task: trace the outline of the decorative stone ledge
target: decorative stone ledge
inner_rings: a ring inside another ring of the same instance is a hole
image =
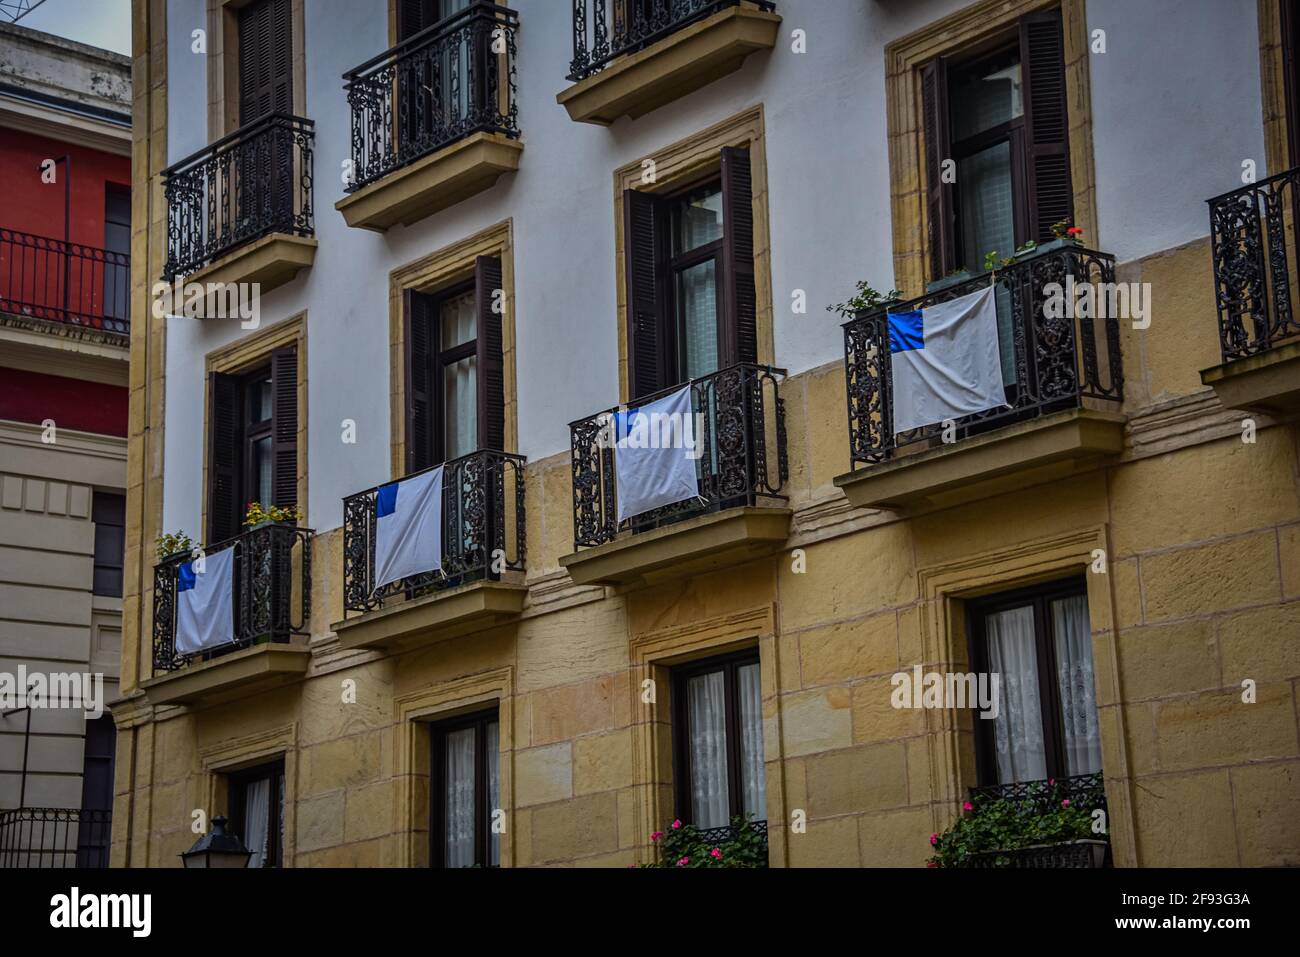
[[[264,643],[219,656],[208,661],[195,663],[142,682],[141,686],[151,705],[182,704],[212,704],[243,697],[294,682],[302,678],[308,667],[310,653],[306,645],[286,643]]]
[[[789,535],[793,512],[790,508],[744,506],[708,514],[561,556],[560,561],[575,583],[623,586],[646,584],[700,574],[723,566],[740,564],[771,553],[782,547]]]
[[[1050,481],[1095,467],[1103,459],[1120,455],[1124,448],[1125,416],[1085,409],[1072,409],[1019,423],[949,445],[899,457],[837,477],[834,481],[854,506],[902,511],[919,507],[955,505]]]
[[[639,117],[737,70],[750,53],[774,47],[782,17],[749,6],[730,7],[659,40],[644,49],[613,61],[599,72],[576,83],[557,94],[557,101],[565,107],[573,121],[608,125],[621,116]]]
[[[376,648],[401,651],[473,633],[516,619],[521,612],[528,589],[522,585],[491,581],[479,581],[371,611],[352,619],[336,622],[331,627],[337,633],[341,649]]]
[[[318,240],[281,233],[274,233],[249,244],[240,247],[186,277],[186,283],[212,283],[217,284],[260,283],[260,293],[264,294],[293,279],[299,271],[312,265]]]
[[[1285,416],[1300,412],[1300,340],[1261,352],[1249,357],[1234,360],[1200,371],[1202,383],[1214,389],[1223,407],[1277,416]]]
[[[495,133],[479,132],[430,154],[375,181],[336,203],[348,226],[383,231],[398,223],[409,225],[491,187],[501,175],[518,169],[523,146],[520,141]]]

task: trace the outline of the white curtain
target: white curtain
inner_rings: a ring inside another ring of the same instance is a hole
[[[248,783],[245,787],[244,812],[244,844],[253,853],[248,866],[258,868],[265,866],[267,855],[269,833],[270,783],[269,779],[265,778]]]
[[[687,687],[689,721],[693,824],[701,828],[719,827],[729,823],[729,795],[727,777],[727,747],[725,717],[725,688],[723,672],[718,671],[690,678]]]
[[[488,820],[490,849],[490,864],[496,867],[500,862],[500,835],[493,827],[493,818],[500,807],[499,788],[499,724],[494,721],[487,725],[485,744],[488,770]]]
[[[445,793],[446,819],[445,823],[446,867],[471,867],[475,862],[474,749],[475,730],[471,727],[448,733],[446,738]]]
[[[709,260],[683,270],[679,274],[679,294],[685,329],[684,347],[687,379],[693,379],[710,374],[718,370],[717,311],[717,285],[715,260]]]
[[[476,357],[470,356],[444,367],[445,458],[449,460],[471,453],[477,448],[477,422]],[[477,334],[476,322],[477,314],[476,297],[472,292],[444,300],[440,310],[440,326],[441,348],[446,350],[474,339]]]
[[[756,663],[738,668],[738,681],[741,733],[741,780],[743,791],[743,811],[755,820],[766,820],[765,781],[760,674],[760,666]]]
[[[1070,775],[1094,773],[1102,769],[1101,748],[1094,682],[1090,629],[1086,595],[1077,595],[1052,601],[1051,609],[1064,732],[1067,770]]]
[[[999,675],[999,715],[994,719],[998,780],[1005,783],[1046,778],[1045,752],[1035,645],[1033,606],[1025,606],[987,615],[985,621],[990,672]]]

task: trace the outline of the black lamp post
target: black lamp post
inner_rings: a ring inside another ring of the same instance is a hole
[[[200,838],[188,851],[181,854],[184,868],[246,868],[252,855],[251,851],[247,849],[237,835],[227,834],[225,830],[227,819],[223,816],[213,817],[211,831]]]

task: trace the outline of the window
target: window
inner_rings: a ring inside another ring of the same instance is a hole
[[[130,257],[130,213],[131,201],[130,186],[105,183],[105,207],[104,250]],[[129,268],[106,265],[103,270],[103,300],[105,317],[124,320],[129,318]]]
[[[504,451],[504,388],[500,300],[502,287],[501,260],[495,257],[478,257],[472,280],[435,293],[408,292],[407,309],[407,464],[408,474],[483,449]]]
[[[981,784],[1010,783],[1094,773],[1101,771],[1101,746],[1094,683],[1089,617],[1084,582],[1075,580],[984,599],[970,604],[971,663],[977,673],[999,674],[998,711],[995,719],[975,718]]]
[[[672,669],[675,731],[674,769],[678,817],[703,829],[727,826],[736,815],[758,821],[766,820],[766,800],[759,655],[753,651]]]
[[[109,821],[113,803],[115,740],[115,726],[112,716],[105,714],[98,718],[86,720],[84,742],[82,795],[80,807],[83,811],[106,812],[99,814],[82,814],[78,826],[77,867],[107,867],[112,825]]]
[[[282,867],[283,863],[284,764],[282,760],[253,768],[232,773],[228,777],[231,829],[252,853],[248,867]]]
[[[752,187],[748,148],[723,148],[719,177],[658,196],[630,189],[624,192],[626,267],[628,299],[628,359],[630,399],[636,399],[736,364],[757,362],[756,301],[753,258]]]
[[[238,38],[239,121],[241,126],[252,123],[275,112],[293,113],[291,0],[256,0],[236,11]]]
[[[1021,17],[1017,34],[971,55],[935,58],[921,70],[930,231],[931,279],[940,278],[959,268],[982,272],[984,254],[995,249],[1004,257],[1029,240],[1050,241],[1052,224],[1074,216],[1069,161],[1062,24],[1060,10],[1047,10]],[[944,163],[950,159],[955,165],[955,181],[944,182]]]
[[[1300,3],[1295,0],[1280,0],[1279,5],[1286,130],[1286,139],[1291,166],[1300,165]],[[1269,168],[1269,174],[1277,174],[1283,170]]]
[[[270,364],[242,374],[212,373],[211,391],[208,523],[208,545],[215,544],[239,533],[247,504],[252,501],[286,507],[297,505],[297,350],[293,345],[273,350]]]
[[[94,524],[94,539],[93,594],[121,598],[123,591],[125,496],[119,493],[94,491],[92,505],[92,520]]]
[[[436,867],[498,866],[500,861],[500,836],[493,828],[494,815],[500,806],[499,777],[499,724],[496,709],[433,725],[431,765],[431,864]]]

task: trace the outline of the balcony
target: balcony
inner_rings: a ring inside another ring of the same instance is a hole
[[[750,53],[774,47],[781,20],[772,2],[743,0],[573,0],[573,57],[568,78],[573,84],[556,96],[574,121],[608,125],[624,114],[634,118],[658,108],[737,70]]]
[[[1300,211],[1300,167],[1210,199],[1211,243],[1222,364],[1201,371],[1202,382],[1213,388],[1225,407],[1282,417],[1300,412],[1300,320],[1294,310],[1297,297],[1295,223]]]
[[[516,12],[490,3],[476,3],[344,74],[345,88],[351,113],[352,179],[345,198],[336,204],[349,226],[383,231],[398,223],[408,225],[491,187],[503,173],[517,170],[521,153],[516,96]]]
[[[985,786],[970,789],[971,802],[1007,800],[1017,805],[1020,812],[1030,816],[1050,812],[1052,801],[1066,799],[1090,812],[1102,809],[1108,833],[1109,815],[1102,773],[1075,776],[1055,781],[1044,780]],[[1041,844],[1005,850],[989,850],[972,853],[965,866],[977,868],[1095,868],[1112,866],[1111,850],[1108,837],[1094,840],[1077,840],[1055,844]]]
[[[176,650],[177,586],[180,566],[191,559],[184,553],[172,556],[155,565],[154,592],[154,677],[141,684],[152,704],[211,704],[289,683],[305,674],[309,656],[306,646],[311,608],[311,543],[315,532],[286,524],[268,523],[206,549],[207,558],[227,549],[234,549],[232,595],[234,642],[196,655],[183,655]]]
[[[313,262],[315,252],[313,198],[314,124],[309,120],[277,112],[237,130],[163,171],[163,187],[168,209],[168,257],[162,277],[169,282],[182,275],[190,282],[222,284],[259,283],[263,294],[286,282]]]
[[[782,547],[788,536],[792,514],[782,493],[788,474],[784,407],[778,389],[785,370],[749,364],[742,364],[690,381],[692,409],[700,424],[697,466],[698,497],[618,521],[615,450],[604,439],[614,408],[570,424],[571,441],[575,552],[559,559],[576,583],[628,586],[693,575],[767,555]],[[681,389],[677,386],[641,399],[643,404]]]
[[[343,648],[374,647],[400,650],[475,632],[515,619],[521,611],[527,590],[523,583],[525,551],[525,512],[524,457],[493,451],[481,451],[443,463],[442,569],[380,586],[375,586],[376,504],[379,486],[344,498],[343,582],[345,619],[333,625]]]
[[[0,869],[18,868],[108,868],[111,837],[111,810],[102,810],[22,807],[14,809],[0,810]]]
[[[130,291],[129,256],[98,248],[68,243],[52,238],[0,228],[0,311],[36,321],[37,325],[53,322],[55,330],[82,330],[100,334],[109,345],[127,346],[129,337]]]
[[[1092,288],[1099,304],[1114,278],[1114,257],[1071,244],[1021,258],[1005,269],[942,288],[905,303],[891,303],[844,323],[851,471],[834,479],[853,505],[902,511],[923,506],[957,504],[1066,477],[1122,451],[1125,419],[1117,412],[1124,396],[1118,319],[1109,308],[1071,309],[1058,319],[1049,315],[1048,298],[1057,290]],[[887,313],[918,310],[986,288],[995,283],[999,316],[1010,318],[1014,382],[1006,387],[1007,406],[953,420],[894,434]]]

